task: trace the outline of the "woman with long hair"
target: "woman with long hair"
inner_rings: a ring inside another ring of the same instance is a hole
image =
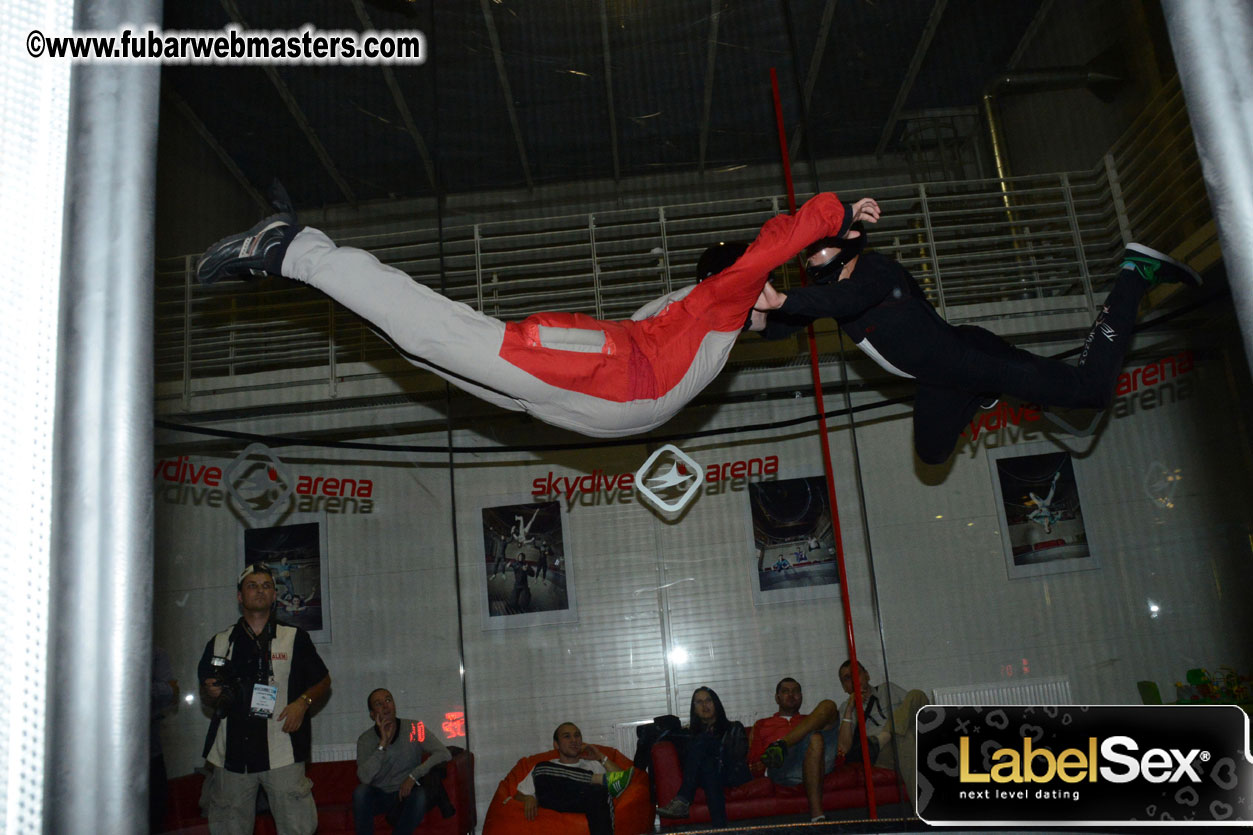
[[[658,809],[658,814],[667,817],[686,817],[697,788],[704,789],[712,824],[719,826],[727,824],[724,788],[738,786],[752,779],[746,762],[747,736],[743,723],[728,720],[725,710],[718,696],[711,688],[701,686],[695,690],[691,699],[687,749],[684,757],[682,785],[674,798]]]

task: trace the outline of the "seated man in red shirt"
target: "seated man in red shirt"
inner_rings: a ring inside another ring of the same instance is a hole
[[[831,700],[822,700],[811,714],[801,714],[800,709],[803,697],[801,685],[793,678],[785,677],[776,684],[775,699],[780,711],[756,722],[750,732],[748,758],[753,776],[767,775],[775,783],[782,786],[804,784],[810,807],[811,821],[826,820],[822,806],[822,784],[824,776],[834,768],[837,760],[839,717],[837,705]]]
[[[752,245],[711,247],[698,265],[698,284],[676,290],[645,305],[626,321],[604,321],[579,313],[537,313],[519,322],[503,322],[441,295],[363,250],[337,245],[320,230],[299,225],[289,210],[211,245],[196,265],[200,284],[268,274],[287,276],[315,287],[377,327],[410,362],[499,407],[524,412],[553,425],[596,437],[621,437],[649,431],[675,415],[721,371],[771,272],[814,241],[845,233],[854,220],[878,221],[879,207],[870,197],[849,206],[828,192],[810,199],[795,215],[778,215],[765,223]]]

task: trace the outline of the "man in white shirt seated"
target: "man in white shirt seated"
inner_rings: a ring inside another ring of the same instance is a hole
[[[896,769],[906,783],[910,804],[916,804],[916,712],[931,702],[928,695],[917,689],[907,691],[889,681],[872,687],[865,667],[859,663],[863,708],[871,762],[873,766]],[[839,669],[839,677],[843,688],[850,696],[840,708],[841,722],[836,751],[840,755],[848,755],[853,762],[861,762],[860,740],[856,738],[856,710],[851,696],[853,689],[851,661],[846,660]]]
[[[561,812],[582,812],[587,818],[590,835],[613,835],[613,801],[630,783],[634,769],[609,772],[605,769],[609,762],[607,756],[591,744],[584,744],[580,729],[571,722],[558,725],[553,735],[554,747],[560,755],[555,759],[538,763],[518,785],[514,799],[522,803],[526,820],[534,820],[539,806]]]

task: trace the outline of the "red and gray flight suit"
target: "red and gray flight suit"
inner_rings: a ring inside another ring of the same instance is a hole
[[[550,424],[595,437],[622,437],[652,430],[673,416],[720,372],[769,273],[813,241],[840,233],[846,226],[846,208],[833,193],[817,194],[794,215],[769,219],[742,257],[713,277],[650,302],[625,321],[606,321],[575,313],[538,313],[518,322],[502,322],[442,296],[363,250],[338,246],[315,228],[305,228],[293,238],[282,264],[282,274],[314,286],[378,327],[413,364],[430,370],[468,392],[498,406],[527,413]]]

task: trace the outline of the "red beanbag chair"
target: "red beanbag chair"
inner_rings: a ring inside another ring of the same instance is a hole
[[[524,817],[523,804],[514,799],[519,784],[537,763],[557,758],[558,753],[555,749],[520,759],[500,783],[489,805],[484,824],[483,835],[590,835],[585,816],[578,813],[559,813],[542,807],[538,809],[536,819],[529,821]],[[614,835],[640,835],[651,831],[654,815],[646,774],[637,771],[630,784],[614,801]],[[614,770],[624,770],[632,765],[631,760],[615,749],[607,746],[596,746],[610,758]]]

